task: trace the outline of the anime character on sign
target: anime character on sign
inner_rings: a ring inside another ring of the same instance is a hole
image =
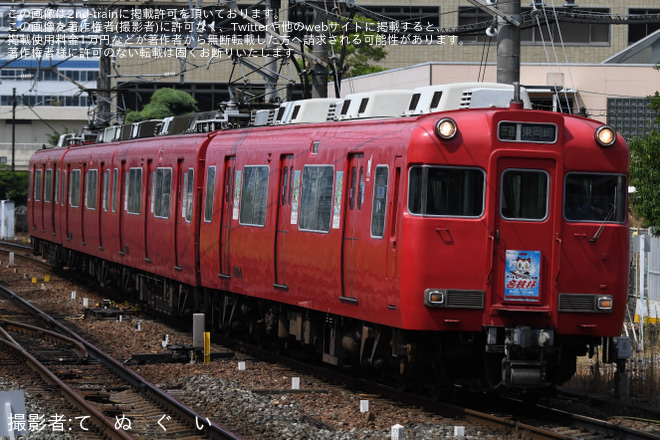
[[[540,283],[541,251],[528,251],[506,250],[506,264],[504,280],[504,299],[508,301],[528,301],[535,302],[539,300],[540,296]]]

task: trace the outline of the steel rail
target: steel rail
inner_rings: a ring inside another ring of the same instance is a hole
[[[73,403],[82,411],[90,416],[94,423],[113,439],[128,440],[134,440],[135,438],[123,430],[116,430],[114,422],[108,418],[101,412],[88,402],[83,397],[52,373],[47,367],[42,364],[21,346],[1,337],[0,342],[25,359],[26,363],[43,378],[46,382],[58,387],[67,397]]]
[[[83,344],[92,357],[103,363],[121,377],[132,385],[142,390],[159,403],[175,411],[177,415],[191,425],[197,427],[200,434],[205,434],[214,439],[242,440],[239,436],[213,422],[167,394],[145,379],[99,349],[30,303],[3,286],[0,286],[0,292],[7,296],[29,310],[57,331],[65,334]],[[199,428],[200,420],[203,426]]]

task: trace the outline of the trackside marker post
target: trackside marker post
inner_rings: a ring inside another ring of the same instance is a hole
[[[239,363],[238,361],[238,370],[241,371],[245,371],[246,369],[246,363],[244,361],[240,361]]]
[[[363,413],[368,412],[369,410],[369,400],[360,400],[360,412]]]
[[[405,436],[404,431],[404,426],[400,425],[401,424],[396,424],[391,427],[391,439],[394,440],[404,440]]]
[[[465,433],[465,427],[461,426],[455,426],[454,429],[454,437],[464,437]]]
[[[292,389],[295,390],[299,390],[300,388],[300,378],[298,377],[293,377],[292,380]]]

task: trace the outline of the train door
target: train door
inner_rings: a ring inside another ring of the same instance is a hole
[[[286,239],[289,229],[291,214],[291,204],[293,180],[293,155],[282,155],[280,162],[279,196],[277,206],[277,217],[274,266],[275,278],[274,286],[281,288],[288,288],[286,281]]]
[[[100,180],[100,185],[99,185],[101,197],[100,198],[101,202],[98,207],[98,232],[99,250],[103,250],[104,237],[105,229],[104,225],[107,220],[109,188],[109,170],[105,167],[105,163],[101,162],[99,166]]]
[[[52,236],[56,236],[56,224],[55,220],[56,206],[53,201],[54,197],[53,186],[53,177],[56,175],[57,165],[53,163],[53,170],[47,169],[46,172],[45,184],[44,197],[44,201],[48,202],[50,211],[49,214],[49,228]]]
[[[233,206],[233,199],[235,176],[235,156],[227,156],[225,159],[223,181],[223,192],[221,210],[221,216],[219,240],[220,271],[219,276],[223,278],[230,278],[231,274],[230,259],[230,237]]]
[[[359,256],[360,240],[364,235],[360,233],[360,225],[369,223],[369,210],[364,204],[365,184],[366,174],[364,155],[360,153],[349,155],[348,190],[348,195],[345,199],[343,236],[342,245],[342,299],[357,303],[358,299],[359,271],[360,260]]]
[[[179,259],[179,234],[180,224],[183,220],[182,216],[183,208],[184,180],[183,158],[179,158],[177,161],[176,178],[176,204],[174,214],[174,260],[174,267],[181,267]]]
[[[122,159],[118,175],[115,175],[115,192],[118,196],[119,206],[117,207],[118,223],[118,232],[119,254],[124,256],[125,252],[125,245],[123,239],[123,220],[125,208],[123,207],[126,194],[125,195],[126,189],[126,161]],[[113,203],[113,209],[116,204],[116,199]]]
[[[152,170],[152,160],[148,158],[146,166],[146,181],[145,202],[145,206],[143,218],[144,249],[144,259],[146,262],[150,262],[149,246],[149,242],[148,238],[149,236],[148,229],[149,221],[148,223],[149,214],[152,210],[152,192],[153,178],[151,168]]]
[[[389,242],[387,256],[387,273],[389,284],[391,287],[389,294],[389,304],[392,305],[397,301],[398,295],[398,282],[399,278],[397,270],[398,256],[398,233],[400,225],[400,218],[402,211],[401,202],[402,198],[399,193],[401,184],[402,162],[401,156],[397,156],[394,161],[393,180],[391,188],[391,192],[388,196],[389,214],[389,221],[384,224],[390,229],[386,231],[386,237],[389,236]]]
[[[497,165],[498,191],[498,211],[495,216],[494,245],[494,280],[492,300],[493,309],[507,309],[513,307],[530,307],[537,310],[549,307],[553,273],[555,225],[554,193],[556,186],[556,161],[547,159],[526,159],[500,158]]]

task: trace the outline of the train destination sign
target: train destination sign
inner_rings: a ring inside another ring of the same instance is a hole
[[[556,124],[540,123],[513,122],[503,121],[499,123],[498,132],[498,136],[499,140],[507,142],[521,142],[544,143],[555,143],[557,139],[557,128]]]

